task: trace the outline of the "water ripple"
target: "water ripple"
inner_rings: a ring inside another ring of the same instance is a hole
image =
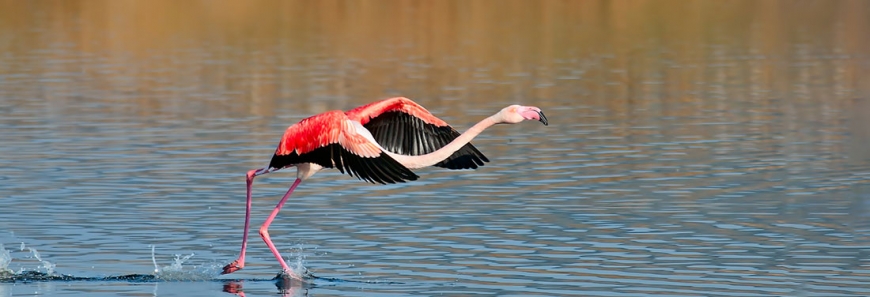
[[[550,127],[534,123],[495,126],[473,141],[492,161],[478,170],[423,169],[417,182],[392,185],[370,185],[335,171],[324,171],[300,186],[271,227],[270,234],[282,252],[305,263],[324,282],[298,290],[278,288],[287,295],[387,296],[430,295],[566,296],[863,296],[870,295],[870,167],[860,107],[866,85],[856,80],[867,55],[844,52],[839,25],[800,31],[786,42],[759,45],[758,36],[738,36],[723,28],[698,25],[705,37],[687,44],[654,39],[627,51],[612,40],[573,40],[570,28],[584,30],[597,20],[572,14],[582,10],[559,8],[553,20],[582,20],[589,23],[514,31],[491,52],[473,46],[485,41],[442,39],[449,34],[418,32],[390,21],[387,31],[342,22],[312,27],[321,30],[357,28],[333,37],[299,34],[296,25],[255,21],[261,29],[282,28],[281,38],[254,38],[223,46],[224,34],[209,33],[220,41],[176,31],[155,54],[103,50],[120,44],[89,46],[58,40],[42,22],[54,9],[33,9],[37,22],[0,36],[0,100],[0,125],[4,126],[0,148],[0,243],[13,248],[25,240],[62,274],[99,280],[98,285],[55,284],[48,280],[0,286],[0,295],[212,295],[216,292],[274,295],[275,285],[254,280],[271,279],[279,268],[255,231],[296,176],[290,170],[256,178],[252,234],[245,269],[230,276],[205,275],[206,283],[160,284],[145,288],[138,282],[107,282],[105,276],[148,275],[153,271],[151,245],[169,254],[197,254],[189,260],[214,270],[238,255],[244,215],[244,171],[265,165],[285,127],[311,114],[356,106],[384,96],[409,95],[460,130],[514,101],[542,106],[551,120]],[[44,262],[26,254],[1,263],[16,271],[38,271]],[[392,32],[350,52],[335,42],[367,39],[365,32]],[[72,27],[77,41],[91,19],[75,12],[75,21],[53,23],[56,28]],[[380,20],[384,17],[340,17],[341,21]],[[413,6],[387,15],[430,11]],[[478,20],[475,8],[455,19]],[[522,32],[553,32],[525,40]],[[757,47],[786,48],[785,53],[770,53]],[[241,26],[225,33],[260,31]],[[416,48],[420,40],[434,47]],[[679,37],[682,29],[663,35]],[[539,39],[565,40],[542,44]]]

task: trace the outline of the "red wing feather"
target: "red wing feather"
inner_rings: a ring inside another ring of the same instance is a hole
[[[287,128],[279,143],[275,153],[277,155],[288,155],[295,152],[299,155],[303,155],[316,149],[331,144],[339,142],[339,138],[343,124],[348,117],[341,111],[329,111],[302,120],[298,123]]]
[[[280,169],[302,163],[314,163],[326,168],[336,168],[341,171],[373,183],[390,183],[403,182],[407,180],[416,180],[418,176],[383,152],[380,148],[365,137],[356,129],[361,126],[352,124],[344,113],[340,111],[331,111],[304,119],[298,123],[287,128],[270,163],[269,168]]]

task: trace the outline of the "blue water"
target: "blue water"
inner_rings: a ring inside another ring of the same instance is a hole
[[[839,46],[851,37],[867,41],[864,26],[836,36],[838,23],[824,19],[818,33],[787,17],[798,29],[765,48],[750,31],[728,32],[731,24],[701,23],[723,39],[672,41],[660,36],[626,45],[585,46],[581,37],[539,37],[562,47],[553,54],[521,51],[527,47],[510,41],[516,60],[498,50],[419,54],[418,50],[443,48],[443,44],[414,43],[413,32],[396,39],[376,39],[387,52],[359,54],[334,49],[334,40],[315,35],[265,41],[201,28],[163,44],[114,45],[108,36],[90,48],[88,19],[55,12],[43,3],[28,11],[48,21],[21,24],[0,31],[0,106],[0,241],[12,260],[6,267],[16,273],[35,271],[97,280],[0,282],[0,296],[230,296],[241,291],[245,296],[436,296],[494,295],[499,296],[870,296],[870,183],[868,69],[870,60],[860,44]],[[542,107],[551,125],[533,122],[493,127],[473,142],[492,162],[474,171],[419,170],[420,181],[394,185],[371,185],[335,171],[323,171],[297,189],[269,231],[286,259],[318,276],[311,283],[282,285],[272,281],[280,267],[255,232],[296,176],[292,169],[256,178],[252,230],[245,270],[221,277],[217,272],[238,255],[244,216],[244,172],[266,165],[284,128],[309,115],[333,109],[347,109],[395,95],[409,96],[462,131],[505,105],[518,103]],[[98,280],[102,277],[155,274],[155,264],[181,273],[137,281]],[[618,29],[586,23],[578,32]],[[286,47],[300,39],[309,43],[295,51]],[[127,41],[136,30],[116,28],[124,37]],[[537,38],[535,33],[520,33],[512,39]],[[51,269],[26,248],[35,248]],[[832,42],[812,41],[830,34]],[[362,39],[350,45],[371,45]]]

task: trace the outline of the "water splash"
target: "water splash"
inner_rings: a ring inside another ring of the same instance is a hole
[[[306,255],[304,252],[304,247],[302,244],[298,244],[291,255],[295,254],[295,261],[288,261],[288,264],[293,271],[292,272],[297,275],[301,276],[305,279],[313,278],[313,274],[305,266]],[[280,277],[283,274],[279,274]]]
[[[157,279],[165,281],[199,281],[212,280],[219,276],[224,264],[220,262],[212,262],[199,265],[190,265],[189,261],[195,256],[195,252],[187,255],[175,254],[171,264],[164,266],[159,266],[156,253],[156,246],[151,245],[152,262],[154,266],[154,271],[153,275]],[[306,279],[316,279],[313,275],[305,266],[306,255],[303,251],[303,247],[300,243],[293,251],[291,257],[295,256],[295,260],[291,259],[288,263],[293,273],[301,276]],[[283,273],[279,273],[277,278],[284,278]]]
[[[24,262],[18,269],[18,274],[28,271],[33,271],[43,273],[47,275],[55,275],[56,264],[42,258],[37,249],[25,246],[27,245],[22,242],[19,247],[19,251],[24,252],[29,252],[28,258],[36,259],[40,264],[34,270],[24,266]],[[17,273],[10,267],[13,259],[12,254],[15,251],[6,250],[4,245],[0,244],[0,275],[8,275]]]
[[[196,265],[191,259],[196,255],[192,253],[187,255],[175,254],[172,262],[164,266],[159,265],[156,252],[156,246],[151,245],[152,261],[154,268],[153,274],[135,274],[101,277],[83,277],[60,274],[55,272],[56,265],[44,259],[35,248],[28,247],[23,242],[17,250],[6,250],[4,245],[0,244],[0,282],[6,282],[59,281],[124,281],[143,282],[166,281],[215,281],[222,271],[223,263],[213,262]],[[294,249],[295,262],[292,258],[288,261],[293,272],[307,280],[319,279],[310,273],[304,264],[306,256],[301,245]],[[15,252],[27,252],[28,256],[18,258],[31,258],[39,261],[40,265],[35,268],[25,267],[25,262],[18,265],[18,271],[13,270],[10,266]],[[290,280],[285,274],[279,273],[275,279]]]
[[[36,270],[45,269],[45,273],[48,275],[54,275],[55,273],[56,264],[54,264],[48,261],[41,258],[39,253],[38,252],[35,248],[29,248],[29,247],[26,249],[32,253],[32,257],[39,261],[42,264]],[[22,242],[22,247],[24,247],[24,245]]]
[[[156,247],[152,245],[152,262],[155,268],[154,273],[155,278],[168,281],[200,281],[211,280],[218,276],[222,266],[217,263],[213,263],[202,265],[190,265],[187,270],[184,264],[194,256],[194,253],[187,255],[176,254],[171,264],[162,267],[158,265],[155,252]]]
[[[14,272],[10,269],[8,267],[12,260],[11,253],[7,250],[4,248],[3,244],[0,244],[0,276],[9,275],[13,273]]]
[[[55,271],[56,265],[42,258],[38,251],[34,248],[27,247],[25,243],[21,242],[18,250],[7,250],[3,244],[0,244],[0,282],[6,282],[20,280],[25,281],[45,279],[62,279],[69,276],[58,275]],[[17,271],[11,267],[12,262],[14,258],[13,254],[17,252],[22,252],[29,253],[29,255],[17,258],[25,260],[17,262]],[[37,260],[40,264],[34,268],[28,266],[28,258]]]
[[[153,245],[151,245],[152,262],[155,268],[154,273],[155,274],[159,273],[160,271],[160,269],[158,265],[157,264],[155,254],[155,248],[157,248]]]

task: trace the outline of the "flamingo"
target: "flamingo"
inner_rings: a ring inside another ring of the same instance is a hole
[[[454,169],[476,168],[490,161],[469,142],[487,128],[496,124],[513,124],[528,120],[537,120],[548,126],[547,120],[540,108],[532,106],[511,105],[477,123],[462,134],[412,100],[402,97],[396,97],[375,102],[344,112],[338,110],[330,111],[306,118],[286,129],[268,166],[247,171],[246,212],[241,251],[237,259],[224,267],[222,274],[232,273],[244,268],[250,218],[252,185],[255,177],[291,167],[297,167],[297,178],[272,211],[259,230],[259,234],[280,264],[285,275],[293,279],[303,281],[302,277],[291,270],[273,243],[268,232],[269,227],[287,200],[300,183],[324,168],[335,168],[342,172],[369,182],[385,184],[417,180],[418,176],[410,170],[433,166]]]

